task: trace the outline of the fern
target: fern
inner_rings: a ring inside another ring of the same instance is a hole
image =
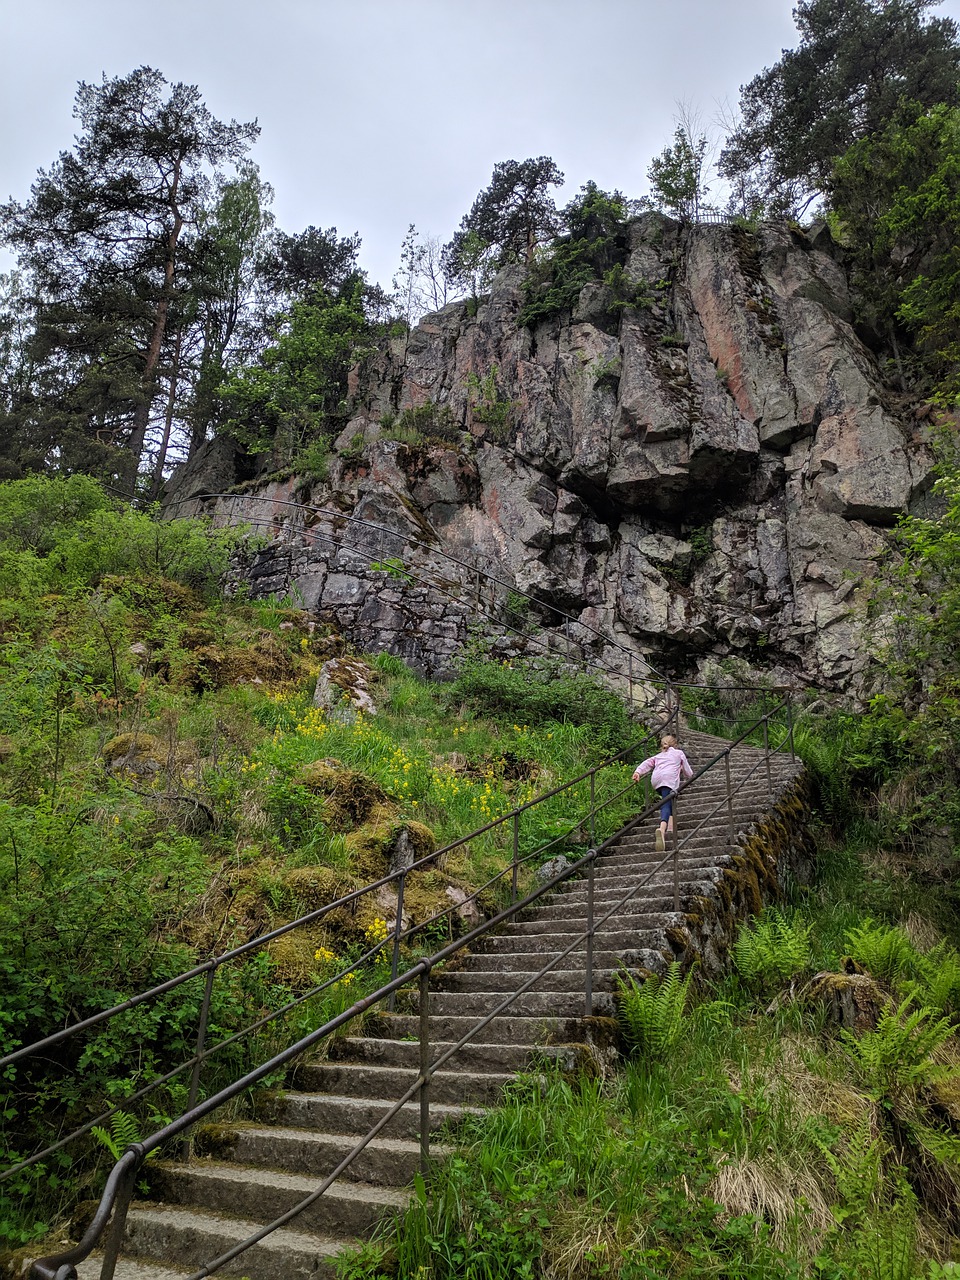
[[[903,930],[880,924],[868,918],[860,925],[848,930],[846,937],[850,955],[874,977],[894,987],[913,974],[917,966],[918,956]]]
[[[115,1160],[119,1160],[126,1150],[132,1145],[140,1141],[141,1136],[139,1124],[133,1116],[121,1110],[111,1117],[109,1131],[101,1126],[93,1126],[91,1131],[94,1136],[110,1153]],[[155,1149],[149,1152],[146,1157],[148,1160],[157,1156],[159,1152]]]
[[[841,1150],[836,1152],[822,1140],[817,1143],[833,1176],[842,1209],[833,1210],[841,1226],[848,1217],[861,1217],[874,1211],[878,1204],[882,1178],[884,1147],[881,1141],[873,1135],[871,1113],[866,1111],[848,1135]]]
[[[803,924],[797,917],[790,918],[775,909],[768,909],[758,920],[743,925],[733,946],[733,959],[739,974],[748,985],[759,990],[785,983],[809,967],[811,958],[810,939],[811,926]]]
[[[884,1011],[880,1016],[875,1030],[865,1032],[859,1037],[844,1028],[840,1034],[868,1090],[879,1101],[896,1101],[904,1095],[949,1076],[949,1069],[935,1063],[931,1057],[953,1032],[952,1021],[946,1017],[936,1018],[928,1008],[912,1008],[910,998],[895,1009]]]
[[[625,1038],[634,1052],[650,1057],[664,1057],[677,1042],[683,1029],[686,1006],[693,974],[692,968],[685,978],[681,978],[679,962],[670,963],[666,976],[651,975],[642,983],[638,983],[630,974],[623,974],[619,979],[618,1013]]]
[[[917,956],[915,964],[917,980],[908,986],[918,1004],[945,1014],[960,1014],[960,953],[946,942],[941,942],[924,956]]]

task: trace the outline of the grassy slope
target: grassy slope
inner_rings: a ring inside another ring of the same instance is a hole
[[[311,706],[317,670],[343,646],[294,607],[220,600],[215,585],[230,547],[190,521],[159,525],[145,516],[116,508],[88,481],[0,485],[0,883],[8,886],[0,922],[0,1053],[49,1033],[383,875],[397,834],[407,832],[420,854],[448,842],[596,763],[631,732],[614,701],[585,686],[533,686],[527,672],[478,662],[456,686],[428,686],[386,655],[372,663],[379,714],[342,721]],[[188,1054],[198,1015],[200,983],[193,983],[12,1074],[0,1103],[4,1155],[27,1154],[60,1131],[132,1091]],[[225,968],[215,991],[214,1033],[227,1034],[348,963],[382,935],[388,904],[370,902],[309,932],[291,934],[247,964]],[[0,1187],[0,1234],[13,1245],[40,1233],[61,1207],[95,1189],[106,1153],[89,1142]],[[409,879],[405,913],[415,924],[450,906],[449,888],[469,894],[510,860],[513,834],[505,826]],[[346,983],[285,1018],[281,1026],[222,1055],[204,1082],[209,1089],[280,1047],[382,977],[373,964],[352,988]],[[577,825],[589,793],[586,783],[523,818],[520,829],[521,854],[559,836],[568,852],[587,839]],[[180,1081],[133,1109],[141,1126],[175,1113],[185,1099]],[[455,916],[437,924],[419,944],[434,946],[466,926]],[[625,765],[600,776],[598,797],[626,781]],[[612,807],[601,830],[613,830],[630,808],[629,797]],[[480,900],[491,911],[501,900],[495,887]]]

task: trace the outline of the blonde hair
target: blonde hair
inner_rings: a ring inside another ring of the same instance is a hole
[[[660,743],[662,749],[666,749],[672,747],[678,747],[677,738],[671,734],[661,736]]]

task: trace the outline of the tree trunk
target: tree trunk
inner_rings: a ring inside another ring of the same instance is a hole
[[[173,222],[165,248],[163,284],[157,306],[141,379],[140,398],[134,413],[128,447],[130,455],[129,468],[129,497],[135,496],[137,477],[147,432],[152,404],[156,392],[157,370],[164,337],[172,294],[178,240],[183,226],[183,218],[177,203],[178,188],[182,161],[182,156],[177,159],[172,178],[168,204],[173,214]]]
[[[178,330],[176,337],[170,375],[163,433],[158,451],[150,494],[150,502],[158,500],[163,484],[163,469],[169,447],[179,382],[180,358],[182,343],[182,331]]]

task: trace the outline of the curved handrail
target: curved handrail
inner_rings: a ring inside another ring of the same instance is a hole
[[[132,1188],[137,1169],[150,1152],[185,1132],[214,1111],[280,1069],[287,1066],[324,1039],[416,979],[421,979],[421,999],[426,999],[429,992],[423,979],[439,964],[473,944],[588,867],[591,873],[600,855],[620,841],[625,833],[659,810],[659,798],[608,839],[524,897],[427,958],[419,960],[406,970],[270,1059],[129,1148],[114,1166],[93,1220],[79,1243],[68,1251],[34,1261],[30,1273],[38,1280],[76,1280],[74,1264],[88,1257],[98,1244],[115,1205],[117,1209],[112,1229],[118,1254],[126,1208],[121,1196],[124,1187]],[[599,918],[591,917],[588,928],[506,998],[433,1063],[423,1063],[419,1077],[383,1117],[307,1198],[191,1275],[187,1280],[201,1280],[289,1221],[318,1199],[403,1106],[419,1092],[422,1100],[431,1076],[438,1068],[584,941],[588,947],[588,1005],[590,1000],[591,944],[598,927],[611,918],[659,873],[672,857],[676,868],[677,844]],[[696,781],[710,772],[762,724],[767,739],[770,718],[788,705],[786,699],[752,725],[670,794],[677,798]],[[421,1145],[429,1144],[429,1126],[421,1123]],[[737,785],[738,792],[755,770],[751,769]],[[102,1272],[112,1277],[113,1264]],[[769,742],[763,752],[769,761]],[[789,728],[784,743],[792,740]]]
[[[148,1000],[157,998],[196,978],[207,976],[209,1004],[209,984],[223,965],[299,929],[315,924],[336,910],[355,904],[361,898],[398,881],[401,890],[409,874],[435,866],[448,854],[481,835],[510,823],[516,824],[523,813],[596,777],[598,773],[621,762],[651,737],[650,733],[614,756],[514,808],[403,868],[358,888],[290,922],[193,967],[121,1003],[0,1057],[0,1069],[47,1050],[75,1035],[107,1021]],[[214,1045],[205,1047],[198,1044],[197,1052],[174,1069],[154,1079],[63,1138],[0,1172],[0,1182],[62,1149],[129,1105],[191,1068],[196,1072],[204,1061],[234,1042],[252,1033],[355,972],[383,948],[385,939],[341,971],[287,1004]],[[465,900],[404,931],[402,924],[402,897],[398,895],[397,920],[392,939],[394,973],[397,967],[400,943],[445,916],[449,916],[508,874],[512,874],[515,888],[518,867],[542,854],[565,836],[559,836],[538,848],[523,859],[515,858]],[[619,799],[626,789],[606,798],[601,808]],[[591,819],[598,810],[594,809],[586,816]]]

